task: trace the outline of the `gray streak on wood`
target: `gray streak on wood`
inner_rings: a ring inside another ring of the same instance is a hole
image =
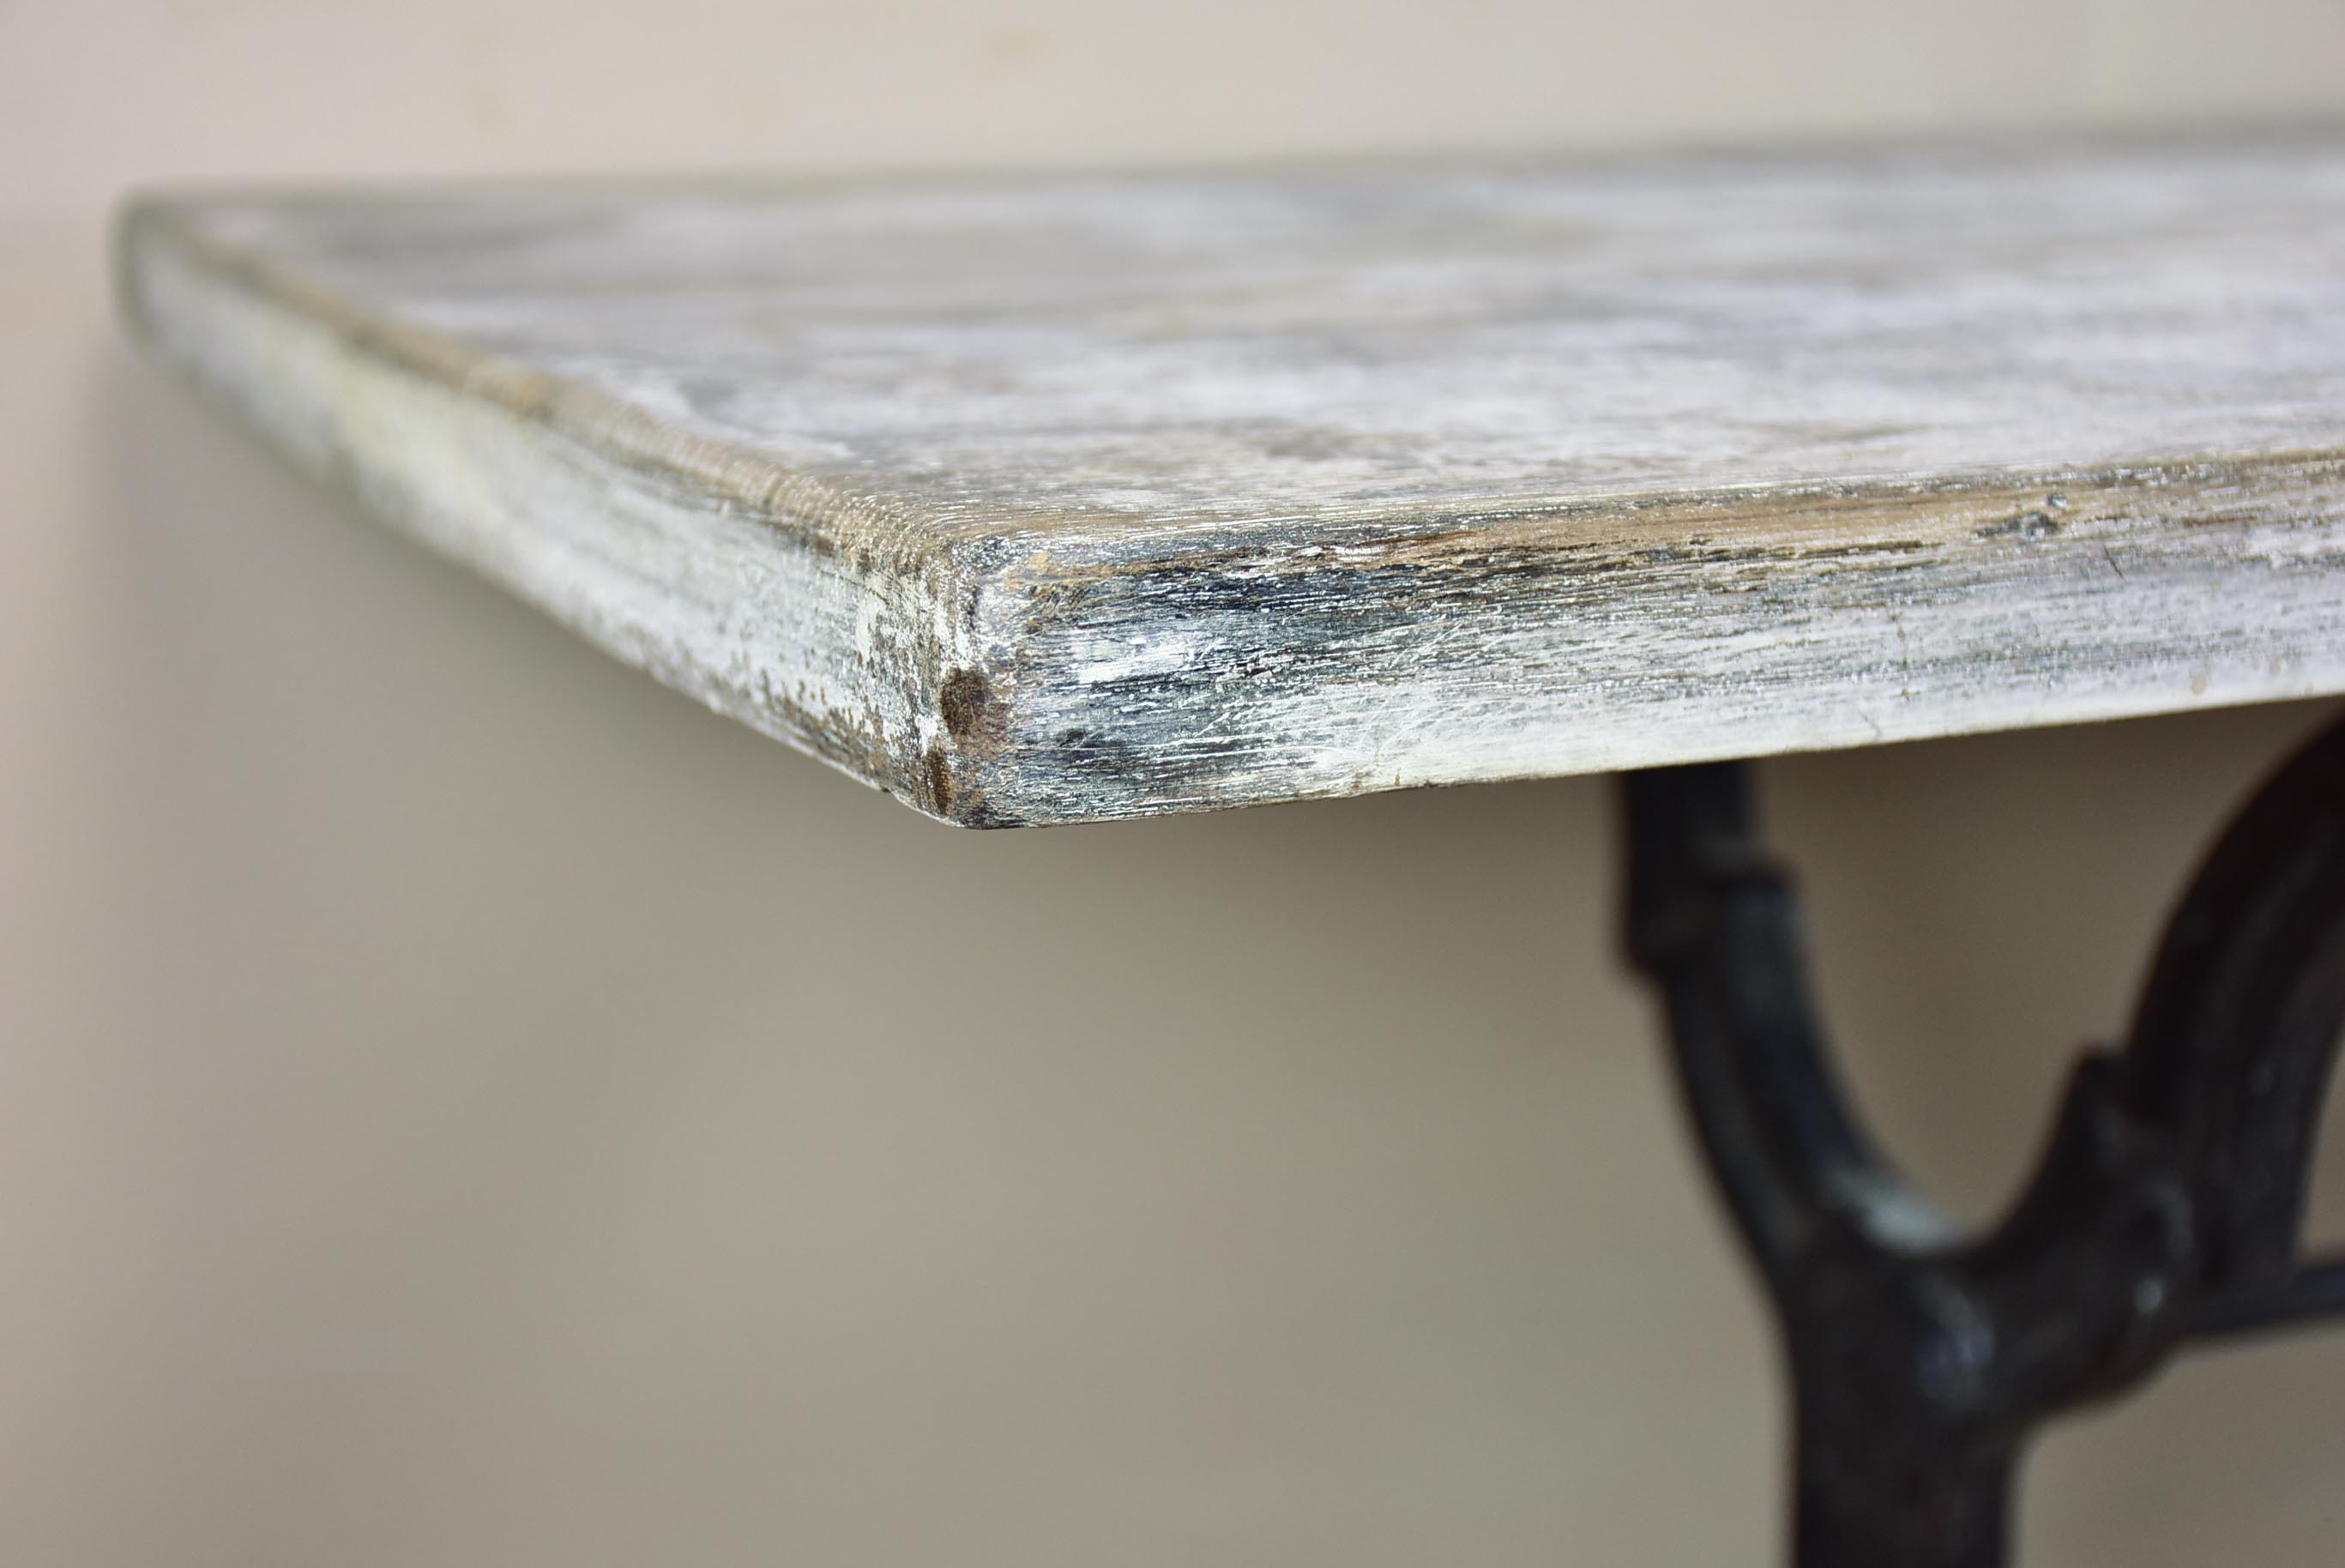
[[[2302,139],[2182,147],[1898,149],[1863,156],[1457,164],[1101,177],[574,185],[325,194],[160,196],[131,206],[119,237],[126,306],[147,336],[316,471],[660,678],[950,820],[986,825],[1056,822],[1844,745],[2345,690],[2345,146]]]

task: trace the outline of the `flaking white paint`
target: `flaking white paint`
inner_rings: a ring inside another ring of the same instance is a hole
[[[123,228],[125,291],[145,332],[313,468],[347,477],[373,506],[670,683],[953,820],[1050,822],[1842,745],[2345,690],[2345,146],[2300,140],[2015,152],[1974,146],[1862,154],[852,183],[615,185],[328,196],[167,198],[135,207]]]

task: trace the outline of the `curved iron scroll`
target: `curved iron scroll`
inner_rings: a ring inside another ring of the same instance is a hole
[[[2251,800],[2206,860],[2170,922],[2123,1048],[2087,1054],[2076,1069],[2038,1171],[2009,1215],[1984,1237],[1957,1237],[1870,1145],[1834,1081],[1807,995],[1796,902],[1782,873],[1757,846],[1741,764],[1698,765],[1629,777],[1629,949],[1663,993],[1683,1093],[1713,1176],[1772,1298],[1789,1358],[1796,1410],[1793,1553],[1800,1568],[1984,1568],[2005,1560],[2012,1475],[2025,1438],[2048,1416],[2131,1386],[2184,1340],[2345,1309],[2345,1263],[2300,1268],[2296,1247],[2315,1122],[2345,1016],[2345,722],[2299,752]]]

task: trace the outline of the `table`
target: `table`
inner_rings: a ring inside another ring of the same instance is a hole
[[[1782,1319],[1798,1410],[1793,1553],[1802,1564],[1988,1564],[2004,1556],[2010,1473],[2042,1419],[2135,1383],[2187,1339],[2345,1308],[2345,1272],[2295,1257],[2309,1125],[2345,1014],[2345,727],[2319,740],[2249,805],[2183,901],[2125,1047],[2086,1059],[2030,1196],[1987,1236],[1955,1236],[1871,1148],[1835,1087],[1802,988],[1793,896],[1757,843],[1739,758],[2345,690],[2345,141],[2265,137],[2173,143],[1914,146],[1831,153],[1436,161],[1106,175],[630,181],[147,196],[118,225],[121,298],[141,336],[310,467],[660,679],[949,821],[979,828],[1058,824],[1435,784],[1628,769],[1629,952],[1663,994],[1691,1121]]]

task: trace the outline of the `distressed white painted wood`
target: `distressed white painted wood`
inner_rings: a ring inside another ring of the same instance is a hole
[[[677,687],[956,822],[1038,824],[1852,744],[2345,690],[2345,141],[2018,150],[1958,147],[1842,156],[1421,165],[1103,177],[581,184],[323,194],[161,196],[132,204],[119,235],[123,297],[143,334],[311,467],[341,477],[381,512]]]

